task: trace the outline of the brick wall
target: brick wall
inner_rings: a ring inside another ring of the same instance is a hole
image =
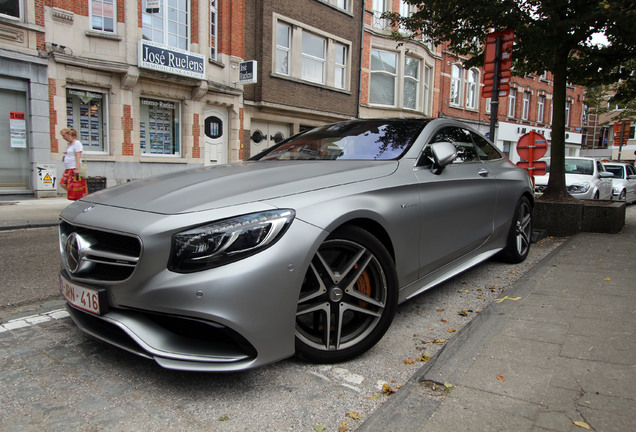
[[[127,104],[123,106],[123,115],[121,121],[121,125],[123,132],[123,137],[124,141],[122,145],[122,156],[132,156],[134,153],[134,148],[132,140],[133,120],[131,113],[131,106]]]
[[[201,157],[200,139],[201,135],[201,127],[199,123],[199,113],[195,113],[193,116],[192,134],[193,138],[193,142],[192,157],[197,159]]]
[[[55,132],[55,126],[57,123],[57,115],[56,111],[54,107],[54,99],[56,95],[56,80],[49,78],[48,81],[48,88],[49,110],[49,123],[50,143],[51,153],[58,153],[59,149],[59,144],[57,136]]]

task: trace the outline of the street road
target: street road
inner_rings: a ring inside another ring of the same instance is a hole
[[[400,306],[395,321],[381,342],[366,354],[350,362],[334,365],[309,364],[294,358],[254,370],[229,374],[186,373],[164,370],[154,363],[92,339],[79,331],[61,308],[57,275],[59,263],[55,228],[0,233],[0,323],[4,324],[0,329],[0,380],[3,408],[0,412],[0,430],[5,431],[168,431],[353,431],[422,366],[422,357],[433,355],[480,311],[496,298],[505,296],[505,290],[560,244],[559,240],[547,239],[534,246],[527,261],[518,265],[509,265],[494,261],[487,262]]]
[[[57,237],[57,228],[41,228],[37,229],[0,232],[0,318],[4,317],[1,311],[8,306],[28,304],[53,298],[59,298],[56,280],[60,267],[60,258]]]

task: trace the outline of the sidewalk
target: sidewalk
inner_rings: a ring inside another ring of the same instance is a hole
[[[0,230],[6,230],[54,226],[58,225],[59,215],[62,210],[72,202],[65,197],[58,197],[56,198],[26,199],[0,199]]]
[[[498,302],[493,303],[480,314],[360,427],[359,431],[575,431],[632,431],[636,421],[636,278],[636,205],[627,207],[627,224],[619,235],[582,233],[574,236],[525,276]]]

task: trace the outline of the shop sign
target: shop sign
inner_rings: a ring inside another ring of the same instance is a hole
[[[25,113],[21,112],[10,112],[10,140],[12,148],[27,148],[26,139],[26,130]]]
[[[239,79],[238,84],[248,84],[257,83],[257,61],[251,60],[252,61],[241,62],[239,65]]]
[[[139,40],[139,67],[200,79],[205,79],[205,57],[199,54],[187,51],[169,47],[149,41],[143,40]]]

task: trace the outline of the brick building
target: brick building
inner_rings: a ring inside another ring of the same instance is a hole
[[[358,117],[359,74],[360,64],[360,34],[362,11],[359,1],[313,0],[282,1],[278,0],[246,0],[245,5],[246,14],[245,27],[245,57],[258,60],[258,82],[244,87],[244,108],[243,141],[247,145],[242,157],[246,158],[302,130],[330,122]]]
[[[139,0],[9,0],[0,7],[0,130],[11,131],[0,135],[0,193],[29,193],[38,196],[56,195],[55,176],[63,172],[62,156],[67,144],[58,133],[65,127],[76,128],[84,147],[89,176],[105,178],[108,186],[160,173],[246,159],[265,148],[304,129],[334,121],[359,117],[450,117],[462,120],[484,133],[489,131],[490,101],[482,97],[482,68],[463,69],[465,59],[434,45],[424,37],[399,45],[391,38],[392,27],[380,15],[388,10],[407,15],[413,12],[412,7],[399,0]],[[495,143],[516,161],[515,143],[525,133],[534,129],[550,139],[552,84],[550,74],[513,78],[509,96],[500,99]],[[578,154],[581,144],[582,88],[568,87],[567,154]],[[244,61],[254,61],[256,81],[251,83],[241,80]]]

